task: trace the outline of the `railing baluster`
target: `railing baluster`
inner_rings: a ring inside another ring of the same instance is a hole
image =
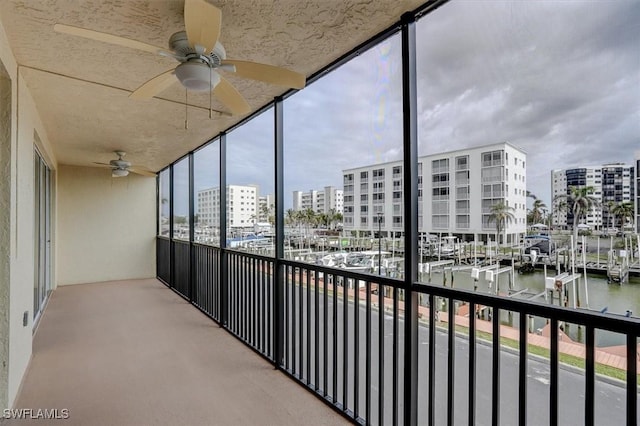
[[[266,333],[265,326],[266,322],[265,311],[265,281],[266,261],[261,259],[259,266],[259,296],[260,300],[258,317],[259,321],[259,326],[260,339],[259,337],[260,345],[260,350],[263,354],[266,352],[265,347],[265,337]]]
[[[469,306],[469,356],[468,379],[468,422],[469,426],[474,426],[476,423],[475,415],[476,397],[476,304],[470,301]]]
[[[247,332],[247,340],[249,343],[249,345],[253,345],[252,320],[252,316],[254,301],[252,292],[253,288],[253,277],[255,268],[254,267],[254,263],[255,263],[253,258],[249,258],[244,264],[248,266],[247,275],[247,281],[245,284],[246,291],[245,298],[245,304],[247,307],[247,322],[246,326]]]
[[[259,349],[259,344],[257,328],[258,308],[260,301],[258,297],[258,285],[257,283],[259,262],[258,259],[254,258],[252,264],[253,267],[251,272],[252,276],[251,287],[251,296],[253,310],[252,311],[252,322],[251,326],[252,330],[252,341],[255,348]]]
[[[558,371],[558,320],[555,318],[551,318],[550,321],[550,399],[549,403],[550,407],[549,414],[550,412],[550,426],[558,426],[558,384],[559,380]]]
[[[238,329],[238,333],[243,339],[245,338],[244,329],[246,323],[245,316],[245,309],[246,305],[245,301],[244,286],[247,280],[246,276],[247,272],[246,263],[243,261],[242,256],[237,255],[238,263],[238,273],[237,277],[238,295],[238,308],[240,312],[239,318]]]
[[[249,295],[250,287],[249,285],[251,277],[251,259],[243,259],[242,263],[243,267],[244,274],[242,284],[242,291],[243,291],[241,303],[243,308],[243,336],[246,341],[251,345],[250,337],[249,333],[250,317],[250,313],[251,303]]]
[[[348,334],[348,293],[346,283],[346,278],[342,276],[336,278],[335,276],[334,285],[336,287],[338,278],[342,281],[343,303],[343,410],[346,411],[348,407]]]
[[[284,272],[284,337],[284,341],[285,347],[284,351],[285,359],[285,369],[290,369],[289,358],[289,334],[290,324],[289,319],[290,315],[289,292],[289,285],[290,267],[285,265]]]
[[[222,297],[221,286],[221,261],[220,263],[221,256],[221,249],[215,249],[212,254],[212,258],[214,269],[211,271],[212,273],[211,279],[213,291],[213,309],[215,313],[215,318],[222,324],[222,317],[221,313],[222,307],[221,308],[222,302],[221,295]]]
[[[371,354],[372,356],[371,347],[371,282],[367,280],[365,288],[366,294],[366,348],[365,352],[366,360],[366,364],[365,397],[365,420],[369,422],[371,421]]]
[[[626,386],[627,395],[626,400],[627,422],[629,426],[637,424],[637,343],[637,337],[633,334],[627,334],[627,388]]]
[[[274,344],[273,340],[272,331],[273,317],[275,314],[272,310],[272,306],[274,294],[275,270],[275,262],[269,262],[268,265],[269,271],[267,277],[267,289],[266,287],[267,295],[267,302],[266,306],[267,312],[267,321],[268,323],[266,328],[267,332],[267,344],[268,352],[271,356],[271,358],[275,358]]]
[[[429,339],[428,343],[429,347],[428,376],[428,398],[429,402],[428,407],[428,424],[431,426],[435,425],[435,357],[436,335],[435,336],[436,319],[435,315],[436,311],[436,300],[433,294],[429,294]]]
[[[392,349],[392,375],[393,379],[392,388],[392,425],[398,425],[398,377],[400,374],[398,370],[398,330],[399,326],[398,315],[398,288],[393,286],[393,323],[392,342],[393,340]]]
[[[326,398],[328,390],[328,342],[328,291],[327,284],[326,280],[324,284],[323,299],[323,357],[322,361],[323,375],[323,393]],[[320,363],[318,358],[318,364]],[[335,293],[335,287],[334,290]],[[335,322],[335,316],[334,319]]]
[[[302,381],[304,369],[303,365],[304,347],[304,304],[303,297],[304,293],[303,284],[303,268],[299,268],[298,272],[298,291],[299,301],[298,305],[299,323],[299,343],[297,347],[299,352],[299,364],[298,366],[299,376]]]
[[[332,362],[333,382],[333,399],[334,403],[338,403],[338,330],[338,297],[337,287],[335,284],[335,277],[332,281],[333,303],[333,358]],[[326,295],[328,281],[328,274],[327,277],[324,281],[325,288],[324,289]],[[325,344],[326,342],[326,327],[325,329]],[[326,296],[325,297],[325,306],[326,304]],[[325,390],[325,397],[326,395],[326,388]],[[325,368],[326,370],[326,363]]]
[[[310,270],[306,268],[306,289],[307,287],[306,296],[306,330],[307,339],[306,341],[307,345],[306,370],[306,384],[309,386],[311,382],[311,287]]]
[[[524,312],[519,312],[519,394],[519,407],[518,411],[519,419],[519,426],[525,426],[527,423],[527,378],[528,344],[527,340],[528,334],[527,316]]]
[[[455,305],[453,299],[449,298],[448,301],[448,362],[447,395],[447,423],[451,425],[454,424],[454,416],[455,408],[454,399],[455,361],[455,319],[454,315]]]
[[[236,267],[235,262],[235,258],[231,252],[227,254],[229,263],[228,274],[228,292],[227,296],[229,305],[227,314],[228,316],[229,329],[235,332],[237,311],[235,304],[235,273]]]
[[[314,303],[314,337],[315,341],[314,350],[314,378],[315,388],[316,392],[320,388],[319,381],[319,331],[320,327],[319,298],[319,285],[320,283],[318,271],[315,274]],[[324,274],[323,279],[324,294],[327,291],[326,282],[328,278]],[[334,333],[336,333],[335,326],[334,328]],[[325,397],[326,395],[326,387],[325,389]],[[325,332],[326,330],[326,323],[325,325]]]
[[[234,310],[236,311],[235,320],[235,327],[234,332],[239,336],[241,336],[241,322],[242,318],[241,299],[241,286],[242,274],[243,272],[240,267],[239,261],[239,257],[233,254],[234,264],[233,272],[234,278],[234,297],[235,301],[234,306]]]
[[[359,318],[359,282],[357,279],[353,279],[354,295],[354,370],[354,418],[358,419],[359,413],[359,399],[360,377],[359,359],[360,351],[360,341]]]
[[[260,337],[258,317],[259,315],[259,308],[261,301],[259,297],[259,270],[260,260],[257,258],[253,258],[253,263],[251,287],[251,297],[253,305],[252,310],[252,321],[251,325],[252,329],[252,334],[253,348],[260,352]]]
[[[492,425],[497,426],[500,424],[500,374],[500,323],[499,319],[500,311],[496,306],[492,307],[492,332],[493,336],[492,349]]]
[[[385,364],[384,359],[384,341],[385,337],[384,328],[384,293],[385,287],[379,282],[377,286],[378,295],[379,331],[378,354],[378,422],[379,426],[384,424],[384,368]]]
[[[594,426],[594,408],[595,386],[595,330],[593,326],[587,324],[586,329],[585,350],[586,348],[585,373],[585,426]]]

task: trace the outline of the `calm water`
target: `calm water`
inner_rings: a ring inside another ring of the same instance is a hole
[[[577,287],[577,300],[581,307],[599,311],[607,307],[607,312],[613,315],[624,315],[629,309],[634,317],[640,316],[640,277],[630,277],[629,282],[622,284],[608,284],[605,275],[587,275],[587,289],[585,293],[585,279],[581,278]],[[511,288],[512,292],[528,289],[526,293],[516,296],[520,299],[527,299],[544,291],[544,272],[536,272],[529,274],[519,274],[516,271]],[[596,330],[596,344],[600,346],[621,345],[626,344],[625,336],[608,332]],[[469,271],[455,271],[454,276],[454,287],[472,290],[474,282]],[[482,272],[477,283],[477,291],[485,293],[495,293],[495,283],[491,289]],[[583,341],[583,329],[571,324],[565,331],[574,340]],[[509,289],[510,273],[500,274],[498,285],[501,293],[506,293]],[[504,324],[518,326],[518,315],[513,315],[510,319],[507,313],[500,316]],[[443,273],[431,273],[431,284],[443,284]],[[533,327],[537,329],[545,326],[546,320],[542,318],[535,318]],[[567,285],[569,301],[568,306],[573,308],[573,291],[571,285]],[[451,286],[451,272],[446,273],[446,285]],[[430,282],[426,274],[421,277],[422,282]],[[548,276],[555,276],[555,271],[549,269]],[[558,305],[557,291],[553,303]],[[545,302],[544,296],[534,300]],[[546,301],[551,304],[551,297]]]

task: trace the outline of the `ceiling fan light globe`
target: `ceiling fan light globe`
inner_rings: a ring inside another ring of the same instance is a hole
[[[187,90],[194,91],[210,91],[217,85],[220,80],[219,75],[211,70],[211,69],[206,63],[191,61],[180,64],[176,67],[175,74],[181,83]]]
[[[129,174],[128,170],[124,169],[116,169],[112,170],[112,177],[123,177],[128,175]]]

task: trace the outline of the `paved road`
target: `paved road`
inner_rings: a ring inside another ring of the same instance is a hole
[[[299,339],[300,327],[299,314],[300,296],[296,287],[294,315],[288,321],[289,342],[288,367],[302,373],[302,379],[315,383],[315,293],[311,291],[310,354],[309,366],[311,375],[307,377],[307,304],[305,287],[302,299],[303,327],[302,346]],[[359,308],[359,358],[356,364],[354,350],[354,302],[347,303],[348,342],[347,349],[347,392],[349,409],[354,410],[354,365],[359,365],[358,410],[360,416],[365,417],[366,333],[366,309],[362,299]],[[529,356],[527,390],[528,394],[527,413],[528,424],[536,425],[548,424],[549,389],[550,375],[548,361]],[[561,367],[559,390],[559,425],[584,425],[584,374]],[[509,425],[517,423],[518,407],[518,355],[503,349],[500,358],[500,424]],[[596,425],[626,425],[625,388],[605,382],[596,381]],[[491,384],[492,377],[491,360],[492,354],[490,345],[478,342],[476,348],[477,366],[476,425],[491,425]],[[455,424],[468,424],[467,393],[469,344],[465,337],[457,337],[455,345]],[[318,332],[318,365],[319,387],[333,394],[333,295],[327,297],[327,358],[325,363],[323,356],[325,331],[321,325]],[[447,332],[436,331],[436,424],[446,424],[447,366]],[[393,316],[384,314],[384,387],[384,424],[392,424],[392,402]],[[371,310],[371,424],[378,424],[379,378],[379,312],[374,306]],[[428,327],[422,324],[419,329],[419,424],[427,424],[428,396]],[[336,384],[338,401],[343,401],[343,358],[344,304],[340,298],[337,304],[337,366],[338,380]],[[397,325],[399,330],[397,342],[399,382],[398,412],[401,420],[402,413],[403,335],[403,322],[400,318]],[[321,292],[318,302],[319,324],[323,324],[324,298]],[[298,354],[293,361],[292,348],[302,347],[303,362],[300,366]],[[324,365],[327,367],[328,384],[324,384]],[[377,303],[378,297],[372,294],[372,303]]]

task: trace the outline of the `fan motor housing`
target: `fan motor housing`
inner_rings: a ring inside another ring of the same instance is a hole
[[[208,64],[195,60],[182,63],[176,67],[175,72],[176,75],[185,88],[192,91],[208,91],[214,88],[220,81],[220,77]]]
[[[131,163],[127,161],[120,159],[116,160],[112,160],[110,161],[110,165],[120,168],[126,168],[131,166]]]
[[[220,66],[223,60],[226,59],[226,51],[220,42],[217,42],[212,51],[207,54],[202,55],[189,45],[189,42],[185,31],[179,31],[172,35],[169,40],[169,45],[170,49],[180,56],[187,58],[187,61],[197,58],[214,68]]]

